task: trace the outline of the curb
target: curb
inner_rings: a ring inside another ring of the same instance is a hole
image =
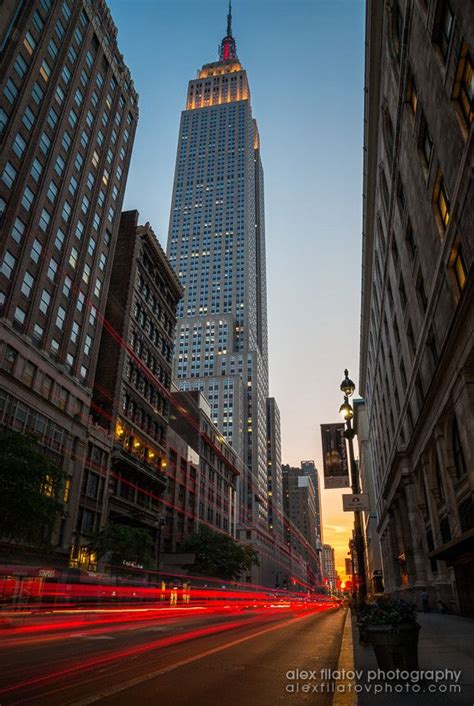
[[[346,617],[343,629],[342,639],[337,668],[338,671],[344,674],[354,671],[354,656],[352,630],[352,618],[350,610],[347,609]],[[355,680],[345,678],[337,681],[336,687],[340,685],[344,687],[342,691],[335,691],[333,699],[332,706],[357,706],[358,701],[357,694],[354,690],[356,684]]]

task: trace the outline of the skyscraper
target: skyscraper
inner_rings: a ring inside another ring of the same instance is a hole
[[[210,402],[212,419],[243,461],[245,469],[239,487],[238,537],[261,546],[261,565],[265,562],[265,546],[268,542],[266,399],[268,395],[268,369],[263,178],[258,129],[252,114],[247,76],[237,56],[236,43],[232,33],[232,19],[230,5],[226,35],[221,43],[219,61],[205,65],[189,83],[186,106],[181,116],[168,239],[168,254],[184,288],[184,298],[179,306],[174,378],[180,390],[196,389],[203,392]]]
[[[308,475],[311,479],[313,483],[314,493],[314,504],[316,523],[316,539],[318,546],[322,544],[323,538],[322,518],[321,507],[321,492],[318,472],[316,468],[315,463],[312,459],[308,461],[301,461],[301,467],[303,475]]]
[[[74,530],[85,462],[95,446],[87,441],[93,382],[99,347],[101,322],[106,302],[127,175],[138,116],[137,96],[129,71],[117,46],[117,30],[104,0],[82,2],[37,0],[30,2],[3,3],[0,17],[0,328],[0,424],[35,435],[66,473],[64,493],[65,514],[53,540],[67,559]]]

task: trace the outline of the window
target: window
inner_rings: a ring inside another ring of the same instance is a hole
[[[452,440],[453,456],[456,473],[457,478],[459,479],[467,474],[467,467],[465,461],[463,450],[460,437],[456,417],[453,421],[452,432]]]
[[[94,254],[95,249],[96,245],[96,241],[92,238],[89,239],[88,248],[88,254],[92,257]]]
[[[51,144],[51,140],[48,135],[44,132],[43,132],[40,139],[39,144],[40,148],[45,155],[47,155],[49,151]]]
[[[61,252],[65,239],[65,233],[60,229],[62,228],[58,228],[56,235],[55,242],[55,246],[59,252]]]
[[[44,94],[44,92],[38,82],[35,82],[32,89],[32,97],[38,106],[39,105],[41,104]]]
[[[84,354],[88,356],[90,355],[91,348],[92,344],[92,339],[90,335],[86,335],[84,347]]]
[[[18,54],[17,58],[14,64],[14,67],[17,73],[21,80],[25,75],[27,71],[28,67],[28,66],[26,62],[21,54]]]
[[[5,253],[1,268],[1,272],[9,279],[10,279],[16,263],[16,259],[12,253],[8,249]]]
[[[21,287],[21,291],[24,296],[28,298],[30,297],[31,293],[34,283],[34,278],[32,274],[27,271],[26,270]]]
[[[63,294],[67,297],[69,297],[71,291],[72,283],[72,279],[68,276],[66,276],[64,280],[63,287]]]
[[[16,97],[18,93],[18,89],[14,81],[10,78],[7,82],[5,86],[3,91],[4,95],[8,101],[12,104],[15,102]]]
[[[45,232],[47,230],[51,217],[50,213],[46,210],[48,209],[43,208],[39,221],[39,226],[41,230]]]
[[[454,20],[454,16],[448,3],[444,0],[441,7],[441,11],[439,16],[439,20],[437,36],[437,42],[441,51],[442,57],[446,60],[449,49],[453,28]]]
[[[25,188],[21,202],[25,209],[29,211],[33,203],[35,196],[33,192],[29,187],[25,187]]]
[[[25,225],[21,219],[17,217],[13,226],[11,234],[14,241],[20,243],[22,239],[25,229]]]
[[[44,25],[44,22],[38,10],[36,10],[33,15],[33,24],[35,28],[38,33],[41,33],[42,29]]]
[[[474,113],[473,109],[474,101],[474,85],[473,62],[467,48],[467,44],[464,42],[461,49],[461,57],[458,64],[455,83],[453,91],[453,98],[457,100],[462,115],[468,128],[474,117]]]
[[[461,292],[464,288],[467,280],[467,271],[463,255],[461,244],[459,244],[453,248],[450,258],[450,265],[459,291]]]
[[[84,308],[85,300],[85,296],[83,292],[79,290],[79,292],[76,304],[76,309],[80,312],[82,312]]]
[[[68,121],[72,129],[74,129],[77,124],[78,118],[77,114],[74,109],[71,109],[69,113]]]
[[[63,137],[62,142],[62,146],[66,153],[67,152],[68,152],[71,145],[72,139],[68,131],[65,131]]]
[[[102,282],[101,281],[98,277],[96,280],[96,281],[94,289],[94,293],[97,298],[100,298],[100,294]]]
[[[47,61],[43,59],[39,72],[41,76],[46,83],[48,82],[51,74],[51,69]]]
[[[89,282],[91,271],[91,267],[86,263],[85,263],[83,272],[82,276],[82,280],[83,280],[85,284],[88,284]]]
[[[51,181],[48,188],[47,195],[48,199],[53,203],[54,203],[57,197],[58,193],[58,188],[54,181],[52,179]]]
[[[71,73],[67,67],[65,66],[64,66],[61,72],[61,76],[66,86],[69,82],[71,78]]]
[[[44,328],[40,325],[37,322],[34,326],[33,333],[33,337],[36,341],[40,341],[42,338],[44,334]]]
[[[15,310],[14,317],[15,322],[16,322],[21,325],[23,325],[25,321],[26,317],[26,312],[22,307],[18,306],[17,306]]]
[[[46,315],[48,311],[50,304],[51,300],[51,296],[47,290],[43,290],[40,301],[39,308],[42,313]]]
[[[31,252],[30,256],[33,262],[38,263],[41,255],[42,249],[42,245],[36,238],[33,243]]]
[[[32,165],[31,171],[30,173],[32,178],[37,182],[39,182],[43,168],[43,166],[39,160],[35,158]]]
[[[89,136],[87,131],[85,130],[84,129],[82,133],[80,138],[81,146],[85,149],[86,149],[89,141]]]
[[[77,249],[73,247],[71,250],[71,253],[69,259],[69,263],[75,270],[75,268],[77,264],[78,257],[78,253]]]
[[[72,325],[70,339],[72,343],[76,344],[80,333],[80,326],[75,320]]]
[[[54,63],[57,58],[58,54],[58,48],[54,40],[55,39],[51,39],[48,44],[48,52],[50,56]]]
[[[87,214],[89,209],[90,203],[90,202],[87,196],[85,195],[84,195],[82,200],[81,209],[84,214]]]
[[[32,128],[36,119],[36,116],[29,106],[25,110],[22,120],[24,126],[25,126],[30,132]]]
[[[22,158],[27,145],[26,142],[19,132],[17,134],[12,145],[13,150],[20,160]]]
[[[61,106],[64,101],[65,96],[64,92],[61,88],[60,86],[57,86],[55,94],[55,98],[59,105]]]
[[[434,201],[437,212],[443,228],[445,230],[448,225],[450,217],[450,203],[449,198],[443,176],[439,175],[435,186],[434,197]]]
[[[17,175],[17,171],[10,162],[7,162],[4,169],[2,176],[2,180],[8,188],[12,187]]]
[[[66,316],[66,310],[61,306],[59,306],[58,309],[56,319],[56,325],[61,331],[64,327],[64,324]]]
[[[23,44],[30,56],[32,55],[36,46],[36,42],[35,40],[29,31],[27,31],[25,35],[25,37],[23,41]]]
[[[58,156],[56,160],[55,167],[54,166],[55,172],[59,175],[57,176],[62,176],[65,166],[65,162],[63,158],[59,155]]]
[[[65,221],[68,222],[70,218],[72,210],[72,208],[69,202],[65,201],[62,212],[62,216]]]
[[[77,239],[81,241],[82,237],[84,230],[84,225],[81,220],[78,220],[75,233]]]
[[[48,268],[48,270],[47,275],[49,280],[53,283],[54,283],[56,276],[58,268],[58,264],[54,258],[51,258]]]
[[[77,153],[74,164],[77,171],[80,172],[81,172],[84,162],[84,160],[81,154],[79,153]]]
[[[73,176],[72,175],[69,184],[68,190],[71,195],[74,196],[78,188],[78,180]]]
[[[8,116],[6,112],[1,107],[0,110],[0,134],[2,133],[8,121]],[[29,129],[32,127],[25,123],[25,117],[24,115],[23,121],[24,123],[27,127]],[[34,113],[33,116],[34,118]]]

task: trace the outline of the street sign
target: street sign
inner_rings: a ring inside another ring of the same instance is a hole
[[[343,503],[343,511],[369,511],[369,499],[368,494],[348,494],[342,495]]]

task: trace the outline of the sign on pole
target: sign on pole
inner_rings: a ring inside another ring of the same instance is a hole
[[[343,503],[343,511],[369,511],[369,498],[368,494],[346,494],[342,495]]]
[[[344,435],[345,423],[335,423],[331,424],[321,424],[324,484],[325,489],[344,488],[349,486],[349,472],[346,448],[346,441]]]

